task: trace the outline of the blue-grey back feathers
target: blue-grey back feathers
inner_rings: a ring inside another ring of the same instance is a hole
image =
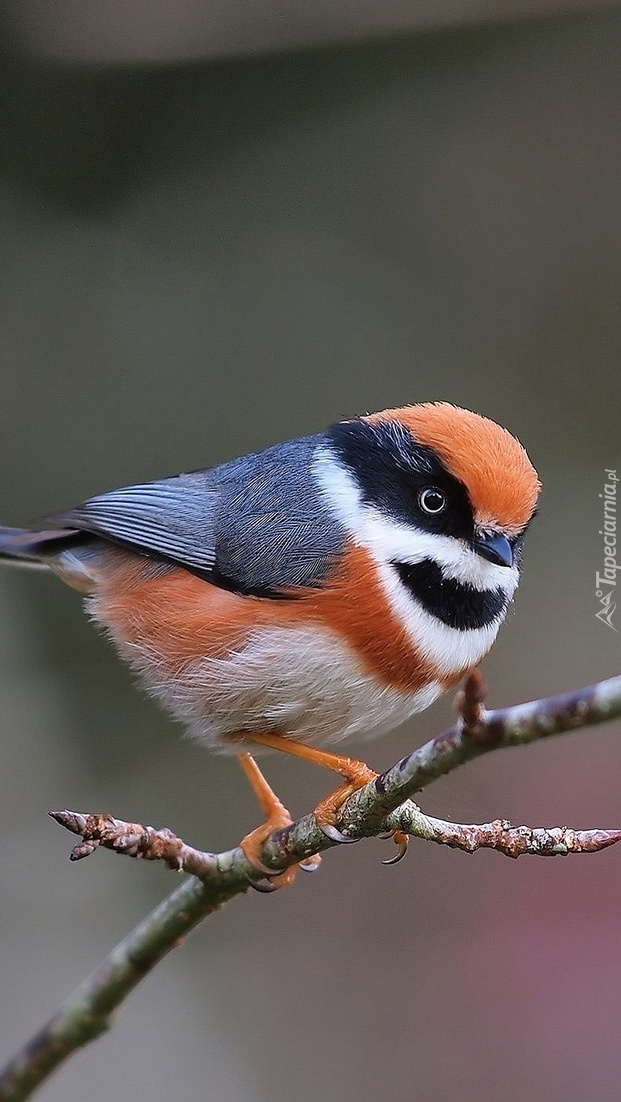
[[[126,487],[92,498],[71,511],[49,518],[55,523],[61,523],[174,560],[182,557],[185,565],[201,570],[209,570],[215,563],[214,537],[215,491],[208,486],[204,475],[181,475],[149,484]]]
[[[328,510],[310,471],[316,446],[326,441],[324,436],[312,436],[284,443],[204,471],[188,473],[144,485],[132,486],[90,499],[75,509],[50,518],[51,523],[85,531],[144,552],[150,552],[225,587],[244,593],[270,595],[285,587],[318,586],[336,562],[345,542],[345,533]]]

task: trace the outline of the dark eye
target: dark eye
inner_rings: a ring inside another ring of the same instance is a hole
[[[425,513],[433,515],[438,514],[444,510],[447,503],[446,495],[439,489],[432,486],[421,491],[419,498],[419,503],[421,508]]]

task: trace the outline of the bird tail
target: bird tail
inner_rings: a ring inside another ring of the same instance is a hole
[[[4,527],[0,527],[0,562],[23,566],[45,566],[42,556],[42,548],[38,538],[40,534],[24,529]]]
[[[48,567],[52,558],[69,545],[75,537],[76,533],[70,530],[38,531],[0,526],[0,563],[6,563],[19,566],[42,567]]]
[[[85,594],[93,592],[98,580],[96,567],[97,559],[97,550],[85,534],[72,528],[38,531],[0,526],[0,564],[49,569],[71,587]]]

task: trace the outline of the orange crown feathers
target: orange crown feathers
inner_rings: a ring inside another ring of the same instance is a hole
[[[466,487],[477,524],[481,526],[492,523],[509,533],[520,532],[532,517],[541,487],[538,477],[524,448],[514,436],[490,419],[447,403],[425,403],[386,411],[364,418],[372,423],[395,421],[404,426],[420,444],[433,448],[448,471]]]

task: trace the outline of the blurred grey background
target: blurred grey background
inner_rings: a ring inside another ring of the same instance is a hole
[[[616,5],[536,4],[396,5],[389,18],[379,4],[296,6],[283,2],[262,7],[142,4],[6,3],[1,7],[0,296],[0,520],[17,524],[118,485],[206,465],[323,426],[344,415],[420,400],[448,399],[496,418],[524,440],[545,484],[541,513],[530,535],[516,608],[485,667],[493,706],[569,689],[619,672],[621,636],[596,620],[603,468],[621,468],[621,130],[621,16]],[[110,1034],[72,1060],[40,1094],[46,1102],[193,1099],[251,1102],[375,1099],[617,1101],[619,1074],[621,851],[547,862],[461,854],[417,842],[397,869],[380,866],[386,843],[370,842],[328,855],[319,874],[273,896],[241,898],[206,924],[129,999]],[[205,849],[229,847],[258,820],[239,769],[189,743],[131,683],[131,677],[83,616],[77,597],[50,577],[6,571],[0,577],[0,1060],[10,1055],[130,927],[175,884],[172,873],[101,854],[76,867],[66,860],[72,841],[45,817],[52,806],[104,811],[172,828]],[[468,823],[503,816],[534,825],[619,826],[620,725],[481,760],[427,791],[423,808]],[[352,750],[382,768],[452,721],[448,699],[393,736]],[[329,778],[279,756],[266,759],[266,772],[294,813],[302,813],[329,788]]]

